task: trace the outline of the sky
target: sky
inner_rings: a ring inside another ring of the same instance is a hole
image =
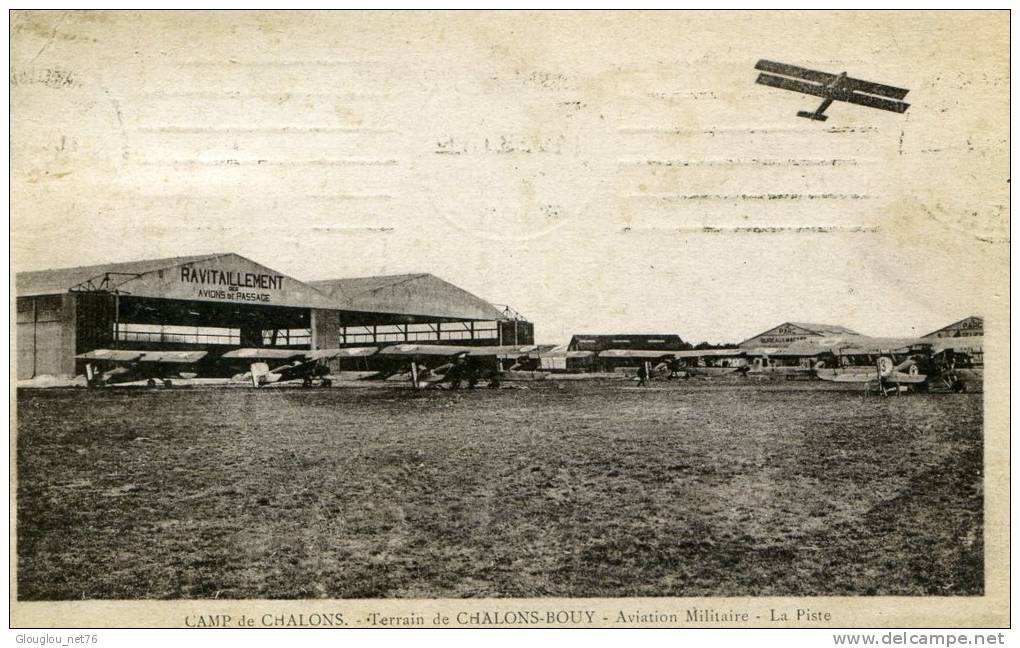
[[[11,19],[11,264],[21,270],[231,251],[302,280],[428,271],[495,303],[508,304],[534,322],[538,342],[562,343],[577,332],[678,333],[687,341],[737,342],[788,320],[840,324],[873,336],[923,334],[971,314],[986,315],[988,327],[1008,327],[1009,53],[1008,13],[516,13],[133,13],[17,12]],[[753,83],[761,57],[906,88],[911,106],[903,115],[836,102],[825,123],[799,119],[796,111],[815,109],[817,99]]]

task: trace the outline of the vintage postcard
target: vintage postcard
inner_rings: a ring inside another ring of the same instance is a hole
[[[994,628],[1009,625],[1009,15],[1007,11],[458,12],[15,11],[10,14],[11,460],[11,622],[14,627],[927,627]]]

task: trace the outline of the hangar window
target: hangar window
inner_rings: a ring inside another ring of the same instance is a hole
[[[405,337],[403,328],[398,325],[380,325],[375,327],[375,342],[400,342],[404,341]]]
[[[235,345],[240,343],[240,329],[234,328],[181,326],[119,322],[116,328],[116,339],[123,341],[165,343],[188,344],[208,344]]]
[[[343,341],[348,344],[355,343],[371,343],[374,338],[371,326],[354,326],[352,327],[341,327],[340,331]]]
[[[311,329],[279,329],[275,330],[262,330],[263,344],[269,346],[302,346],[311,344]]]
[[[399,325],[357,326],[341,327],[340,332],[341,338],[345,344],[403,342],[449,341],[498,338],[498,323],[494,321],[486,321],[474,322],[473,330],[471,321],[462,322],[426,323]]]
[[[448,341],[457,340],[468,340],[473,339],[470,322],[453,322],[440,325],[440,340]]]
[[[475,338],[480,339],[494,339],[499,337],[498,332],[498,323],[495,321],[480,321],[474,323],[474,328]]]
[[[408,341],[428,341],[437,339],[437,333],[436,324],[406,324],[407,336]]]

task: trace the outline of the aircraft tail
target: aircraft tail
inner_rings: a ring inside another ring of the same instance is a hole
[[[253,363],[250,368],[250,373],[252,382],[254,388],[259,388],[262,383],[267,381],[265,379],[269,372],[269,367],[267,363],[261,362]]]

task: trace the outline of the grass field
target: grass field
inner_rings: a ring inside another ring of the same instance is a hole
[[[154,598],[452,597],[979,594],[983,591],[981,394],[916,395],[887,399],[819,388],[814,384],[716,385],[692,382],[637,391],[621,383],[533,384],[533,388],[422,393],[399,387],[368,389],[233,388],[20,390],[18,396],[18,597],[23,600]]]

